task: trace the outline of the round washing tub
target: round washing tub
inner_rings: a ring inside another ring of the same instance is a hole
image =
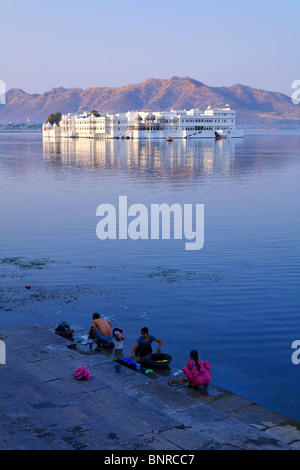
[[[167,354],[162,353],[160,354],[151,354],[144,357],[145,362],[150,365],[154,368],[164,368],[168,367],[172,360],[172,356]]]

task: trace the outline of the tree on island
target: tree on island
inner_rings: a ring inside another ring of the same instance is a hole
[[[62,114],[59,112],[55,112],[54,114],[50,114],[47,119],[46,122],[46,123],[50,123],[52,126],[55,122],[58,126],[62,118]]]
[[[96,117],[100,117],[100,115],[98,111],[96,110],[92,110],[90,113],[90,114],[95,116]]]

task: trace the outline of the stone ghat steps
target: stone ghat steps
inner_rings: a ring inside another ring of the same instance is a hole
[[[6,344],[7,365],[0,367],[0,450],[26,449],[31,450],[101,449],[106,450],[191,450],[214,449],[300,449],[300,424],[286,417],[211,384],[207,389],[191,389],[183,385],[175,387],[168,385],[168,378],[178,372],[173,368],[148,374],[140,373],[123,366],[117,367],[116,358],[129,353],[109,350],[97,353],[77,344],[76,349],[68,347],[71,343],[55,334],[47,327],[31,327],[3,331],[0,337]],[[86,366],[92,375],[91,381],[78,381],[73,378],[73,371],[80,366]]]

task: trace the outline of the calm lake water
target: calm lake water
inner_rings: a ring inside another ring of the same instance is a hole
[[[299,420],[300,366],[291,364],[292,342],[300,338],[299,240],[300,226],[300,135],[295,133],[257,133],[247,134],[243,140],[150,142],[74,140],[44,144],[40,134],[0,133],[0,215],[1,219],[0,250],[0,326],[41,325],[55,325],[62,320],[89,327],[92,313],[97,311],[110,318],[127,333],[127,345],[133,345],[142,326],[148,326],[151,333],[163,340],[163,351],[172,354],[174,367],[184,367],[191,349],[198,349],[201,359],[211,361],[214,383]],[[201,251],[185,251],[185,240],[99,240],[96,236],[96,209],[99,204],[110,203],[117,207],[119,195],[128,195],[128,204],[183,203],[205,204],[205,245]],[[27,283],[33,287],[29,292],[24,287]]]

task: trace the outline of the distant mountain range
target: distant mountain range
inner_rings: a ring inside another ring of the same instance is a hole
[[[29,94],[20,89],[12,89],[7,92],[7,105],[0,105],[0,122],[26,122],[27,118],[32,122],[44,122],[49,114],[56,112],[67,113],[90,111],[94,109],[107,112],[126,112],[130,110],[161,111],[172,109],[183,109],[198,108],[203,110],[208,106],[219,107],[229,104],[237,113],[237,124],[241,126],[265,126],[274,127],[287,125],[300,127],[300,105],[294,105],[289,96],[276,92],[269,92],[238,84],[228,87],[211,87],[188,77],[173,77],[169,79],[149,79],[139,84],[128,85],[120,88],[105,88],[101,87],[84,89],[72,88],[55,88],[42,94]]]

